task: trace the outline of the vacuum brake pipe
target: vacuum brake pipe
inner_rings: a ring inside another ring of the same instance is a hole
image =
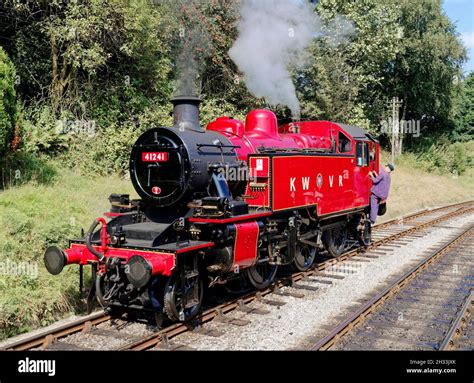
[[[44,257],[45,266],[50,273],[57,276],[63,269],[65,265],[72,264],[86,264],[94,256],[99,262],[103,262],[105,259],[105,255],[99,251],[93,248],[91,242],[94,231],[99,224],[102,224],[101,239],[101,249],[103,253],[107,248],[107,224],[104,218],[98,218],[92,224],[87,234],[85,241],[87,250],[90,252],[91,256],[87,257],[83,252],[77,249],[70,249],[64,251],[55,246],[51,246],[46,249]]]
[[[107,247],[107,224],[104,218],[97,218],[92,224],[87,233],[86,238],[86,247],[92,254],[96,256],[99,261],[100,262],[104,261],[105,257],[103,253],[101,253],[93,248],[91,244],[92,238],[94,231],[99,224],[102,224],[101,237],[102,251],[105,251]]]

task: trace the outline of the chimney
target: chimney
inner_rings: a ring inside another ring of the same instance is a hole
[[[199,113],[199,106],[201,101],[199,97],[195,96],[176,96],[171,100],[173,104],[174,108],[173,112],[174,120],[174,127],[180,129],[188,129],[201,132],[203,131],[200,126]]]

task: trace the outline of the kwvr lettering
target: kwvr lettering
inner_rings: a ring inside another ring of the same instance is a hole
[[[310,190],[311,185],[313,184],[312,177],[301,177],[301,186],[303,191]],[[300,184],[295,181],[297,181],[297,177],[290,177],[289,181],[290,183],[289,187],[291,192],[297,191],[297,185]],[[347,174],[343,172],[343,175],[338,175],[337,178],[338,187],[343,187],[343,180],[349,178]],[[328,176],[329,186],[332,188],[334,185],[334,175],[330,175]],[[317,177],[315,177],[315,183],[314,187],[316,187]]]

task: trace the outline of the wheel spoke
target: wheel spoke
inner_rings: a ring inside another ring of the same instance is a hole
[[[202,281],[197,277],[185,281],[184,286],[184,292],[181,279],[177,276],[173,276],[168,282],[164,299],[165,305],[165,310],[170,319],[184,321],[188,320],[195,316],[198,312],[202,303],[203,291]]]
[[[295,257],[294,264],[297,270],[302,271],[306,271],[313,263],[316,256],[316,249],[305,245],[301,245],[297,247],[297,252]]]
[[[277,265],[271,265],[267,263],[262,265],[253,266],[247,270],[247,275],[249,280],[254,287],[258,289],[263,289],[267,287],[273,280],[276,274],[277,269]]]

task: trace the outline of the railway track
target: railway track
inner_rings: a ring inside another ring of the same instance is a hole
[[[459,312],[448,331],[447,332],[443,341],[439,346],[439,350],[469,350],[474,348],[474,330],[472,320],[472,315],[474,308],[474,290],[471,290]]]
[[[401,224],[404,222],[409,222],[418,218],[422,218],[426,215],[434,214],[438,212],[442,212],[448,210],[454,210],[458,208],[466,208],[473,205],[474,201],[464,201],[466,202],[457,203],[435,208],[431,209],[424,209],[404,216],[400,218],[396,218],[376,225],[374,228],[378,231],[380,231],[386,228],[395,224]]]
[[[316,350],[397,349],[436,350],[453,348],[455,341],[469,324],[469,317],[474,297],[472,291],[474,284],[472,273],[474,266],[473,252],[474,244],[474,225],[472,225],[456,235],[445,244],[434,250],[424,259],[393,283],[359,308],[331,330],[328,335],[318,341],[311,349]],[[471,350],[474,340],[470,338]],[[452,323],[452,318],[456,318]]]
[[[367,249],[354,249],[335,259],[326,259],[316,264],[313,269],[306,272],[300,272],[278,279],[272,286],[265,290],[248,294],[208,309],[198,316],[192,323],[174,324],[157,332],[148,326],[137,324],[137,328],[133,329],[134,323],[129,323],[126,318],[112,318],[103,312],[99,312],[44,331],[40,331],[31,336],[26,334],[19,339],[4,345],[2,349],[13,350],[49,349],[53,350],[84,349],[97,349],[107,343],[106,349],[134,350],[161,349],[186,349],[186,347],[176,343],[172,339],[189,331],[198,332],[204,335],[212,336],[217,335],[205,329],[204,324],[214,320],[232,325],[246,325],[245,320],[230,319],[227,314],[235,310],[257,314],[265,314],[265,309],[249,308],[251,302],[259,302],[265,305],[276,306],[282,303],[273,298],[280,296],[291,296],[296,297],[304,295],[297,290],[309,288],[298,284],[313,278],[342,278],[327,271],[336,266],[348,263],[358,263],[369,262],[381,256],[390,249],[415,240],[424,235],[424,231],[445,221],[474,211],[474,201],[462,203],[420,212],[376,226],[373,231],[374,241]]]

